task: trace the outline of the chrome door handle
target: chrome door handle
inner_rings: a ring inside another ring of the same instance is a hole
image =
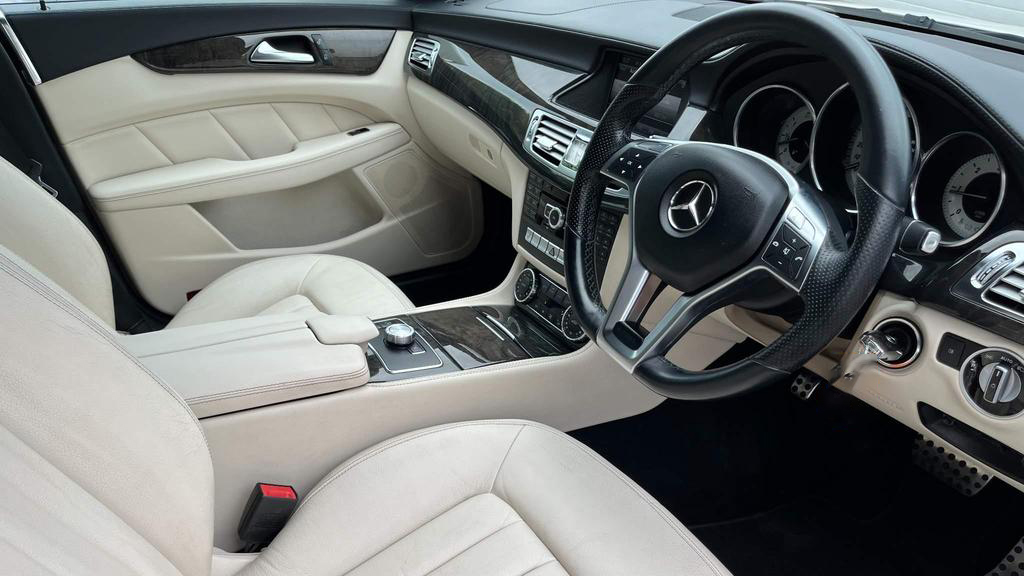
[[[262,64],[310,64],[314,63],[314,59],[313,55],[305,52],[295,52],[277,49],[272,46],[267,40],[262,40],[256,47],[251,54],[249,59],[251,63]]]

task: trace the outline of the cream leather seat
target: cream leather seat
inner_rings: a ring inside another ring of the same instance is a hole
[[[318,310],[326,313],[368,316],[374,318],[396,314],[411,309],[413,305],[397,286],[373,268],[355,260],[334,255],[294,255],[261,260],[239,267],[211,283],[181,309],[167,327],[175,327],[268,314]],[[110,326],[114,326],[114,309],[110,276],[102,249],[87,228],[59,202],[6,160],[0,159],[0,244],[26,260],[75,297]]]
[[[535,576],[561,574],[725,575],[727,571],[687,530],[645,492],[593,452],[560,432],[526,421],[499,421],[452,424],[411,433],[372,447],[338,467],[306,495],[298,510],[270,547],[257,556],[213,554],[214,480],[210,455],[200,425],[179,395],[159,382],[118,345],[108,325],[7,249],[0,248],[0,471],[0,572],[7,574],[208,575],[215,566],[218,574],[333,576],[345,574],[531,574]]]

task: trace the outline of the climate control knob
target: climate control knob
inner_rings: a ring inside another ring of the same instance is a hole
[[[517,303],[525,303],[532,299],[535,295],[537,290],[537,281],[535,272],[530,268],[525,268],[519,275],[516,282],[514,290],[514,297]]]
[[[560,329],[564,337],[571,342],[580,342],[586,338],[586,334],[579,322],[572,307],[566,308],[562,315],[560,325]]]

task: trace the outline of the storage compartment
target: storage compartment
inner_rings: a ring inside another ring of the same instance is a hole
[[[291,314],[233,320],[120,337],[121,344],[162,380],[177,391],[200,418],[284,402],[361,386],[369,380],[369,373],[362,343],[325,338],[323,334],[351,334],[361,336],[374,331],[367,318]],[[330,330],[320,329],[320,340],[307,323],[307,316],[320,320],[332,318],[338,326],[326,326]],[[339,343],[325,345],[321,340]]]
[[[297,188],[196,203],[191,205],[237,248],[245,250],[268,248],[285,248],[309,246],[330,242],[360,231],[380,221],[384,213],[362,184],[349,171]]]

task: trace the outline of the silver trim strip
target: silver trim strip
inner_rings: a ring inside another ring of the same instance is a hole
[[[27,52],[15,33],[9,21],[1,9],[0,12],[0,29],[16,53],[31,81],[36,86],[40,85],[42,81]]]

